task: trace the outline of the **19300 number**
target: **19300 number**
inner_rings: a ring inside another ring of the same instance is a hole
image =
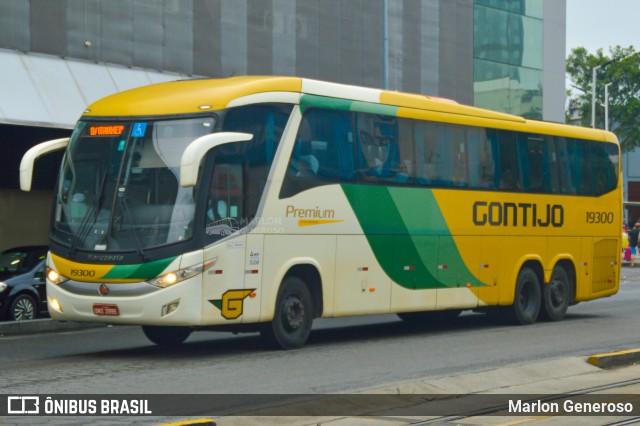
[[[589,224],[609,224],[613,223],[614,219],[614,212],[586,212],[586,222]]]
[[[76,277],[94,277],[95,275],[95,271],[91,270],[73,269],[71,271],[71,276]]]

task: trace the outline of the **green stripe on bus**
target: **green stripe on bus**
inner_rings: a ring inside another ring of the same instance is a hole
[[[354,111],[382,115],[393,116],[397,116],[398,107],[367,102],[357,101],[353,101],[351,106],[351,110]]]
[[[301,107],[317,107],[330,109],[345,110],[350,110],[352,101],[348,100],[321,96],[311,95],[302,95],[300,102]]]
[[[410,289],[426,289],[459,287],[469,285],[474,286],[485,286],[468,269],[463,260],[431,190],[427,189],[403,188],[367,185],[342,185],[343,190],[357,217],[378,262],[389,277],[400,286]],[[446,259],[447,270],[439,272],[439,261]]]
[[[175,258],[175,256],[169,258],[161,259],[147,263],[132,265],[116,265],[102,278],[109,279],[149,279],[160,275]]]
[[[398,107],[394,106],[384,105],[370,102],[356,101],[313,95],[303,95],[301,99],[300,104],[303,108],[308,107],[318,107],[322,108],[360,112],[392,116],[397,116]]]

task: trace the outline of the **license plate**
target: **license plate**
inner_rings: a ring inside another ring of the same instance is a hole
[[[104,316],[118,316],[119,314],[119,309],[117,305],[103,304],[94,304],[93,307],[93,312],[95,315]]]

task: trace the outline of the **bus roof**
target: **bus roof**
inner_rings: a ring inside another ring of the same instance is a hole
[[[321,96],[359,102],[395,107],[398,116],[416,118],[424,112],[465,117],[476,122],[489,120],[493,123],[476,124],[516,130],[525,124],[529,131],[553,134],[557,133],[591,139],[616,141],[615,135],[603,131],[526,119],[522,117],[464,105],[442,98],[327,82],[296,77],[262,76],[239,76],[219,79],[202,79],[184,80],[154,84],[124,91],[106,97],[93,103],[85,110],[84,117],[141,116],[173,115],[223,109],[245,97],[274,92]]]

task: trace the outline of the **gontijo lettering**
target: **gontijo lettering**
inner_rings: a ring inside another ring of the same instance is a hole
[[[554,204],[550,204],[540,205],[532,203],[507,203],[478,201],[473,204],[473,221],[476,226],[512,226],[516,227],[520,226],[525,227],[562,227],[564,223],[564,210],[562,205]]]

